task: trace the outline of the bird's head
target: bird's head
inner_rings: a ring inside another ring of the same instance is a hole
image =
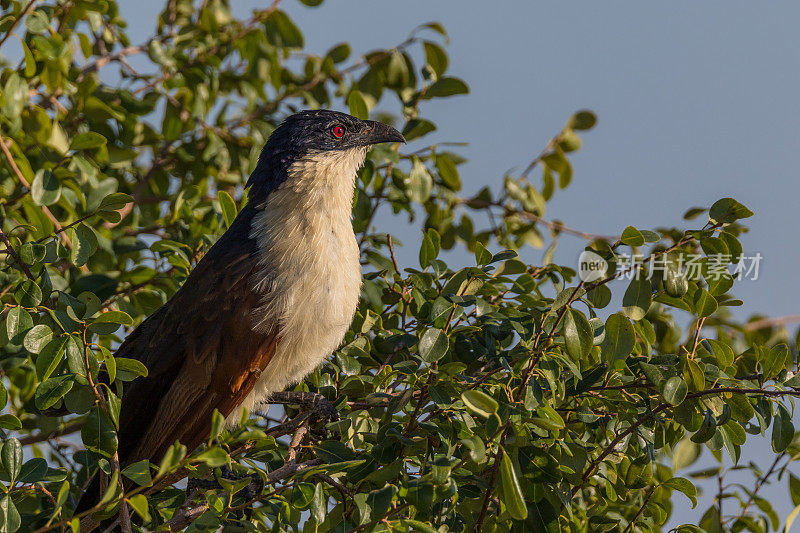
[[[372,145],[387,142],[405,142],[404,137],[395,129],[383,123],[369,120],[361,120],[344,113],[328,110],[307,110],[289,116],[272,133],[262,151],[257,166],[248,181],[250,199],[257,204],[263,202],[270,193],[291,178],[298,168],[312,168],[314,164],[322,168],[335,168],[345,174],[353,175],[363,162],[367,151]]]

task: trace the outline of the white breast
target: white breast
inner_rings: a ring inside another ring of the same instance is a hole
[[[251,409],[270,394],[300,380],[314,369],[339,346],[352,320],[360,296],[361,276],[358,248],[350,220],[356,170],[363,164],[366,149],[359,148],[345,151],[329,152],[304,158],[290,167],[288,178],[277,190],[271,192],[261,210],[254,218],[250,235],[258,244],[263,277],[258,289],[263,293],[263,303],[254,316],[256,329],[268,330],[278,323],[280,339],[275,356],[264,371],[254,389],[241,405]],[[228,419],[238,418],[238,408]]]

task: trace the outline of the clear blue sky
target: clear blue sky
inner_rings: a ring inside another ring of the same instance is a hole
[[[694,205],[709,205],[723,196],[733,196],[757,213],[747,221],[752,231],[742,239],[746,252],[763,254],[760,279],[738,283],[735,293],[745,301],[741,316],[757,313],[780,315],[800,313],[793,301],[800,293],[800,279],[794,274],[800,261],[797,232],[798,163],[800,100],[800,78],[797,22],[800,18],[800,4],[783,1],[670,2],[600,1],[499,2],[407,0],[401,1],[355,0],[328,2],[313,10],[291,0],[282,4],[304,32],[308,51],[322,53],[338,42],[349,41],[357,53],[402,42],[413,27],[434,20],[442,22],[450,34],[450,73],[468,81],[471,94],[429,104],[425,111],[440,127],[431,140],[469,142],[463,152],[470,160],[460,171],[468,193],[488,184],[500,184],[505,171],[527,165],[575,109],[590,108],[600,116],[598,126],[584,137],[584,147],[574,159],[574,186],[556,194],[547,216],[593,233],[616,234],[628,225],[645,228],[680,224],[683,210]],[[121,1],[135,43],[145,39],[155,26],[155,16],[163,1]],[[791,509],[785,478],[777,489],[764,491],[783,519]],[[567,235],[560,241],[557,261],[574,263],[584,243]],[[768,442],[759,440],[745,447],[743,459],[765,464],[771,452]],[[231,0],[240,15],[267,4],[267,0]],[[698,513],[681,511],[687,500],[677,495],[675,503],[682,521],[698,520]],[[523,254],[531,263],[540,260],[541,251],[529,250]],[[412,248],[417,236],[409,231],[399,236]],[[407,248],[408,263],[417,255]]]

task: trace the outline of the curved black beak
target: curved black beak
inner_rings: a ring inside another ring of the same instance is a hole
[[[385,124],[376,121],[366,120],[365,125],[361,133],[361,143],[366,146],[386,142],[406,142],[402,134],[394,128]]]

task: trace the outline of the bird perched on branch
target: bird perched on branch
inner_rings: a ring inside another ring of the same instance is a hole
[[[215,408],[230,420],[237,420],[240,409],[269,401],[273,395],[312,372],[341,342],[355,312],[360,293],[361,280],[359,252],[350,220],[356,174],[372,144],[405,141],[397,130],[379,122],[360,120],[338,111],[302,111],[287,118],[269,138],[248,181],[248,201],[229,228],[202,259],[176,294],[126,338],[115,355],[139,360],[148,368],[148,375],[126,384],[120,413],[118,457],[122,466],[146,459],[157,462],[177,439],[191,451],[208,438]],[[100,499],[100,485],[96,477],[80,502],[76,512],[92,508]]]

